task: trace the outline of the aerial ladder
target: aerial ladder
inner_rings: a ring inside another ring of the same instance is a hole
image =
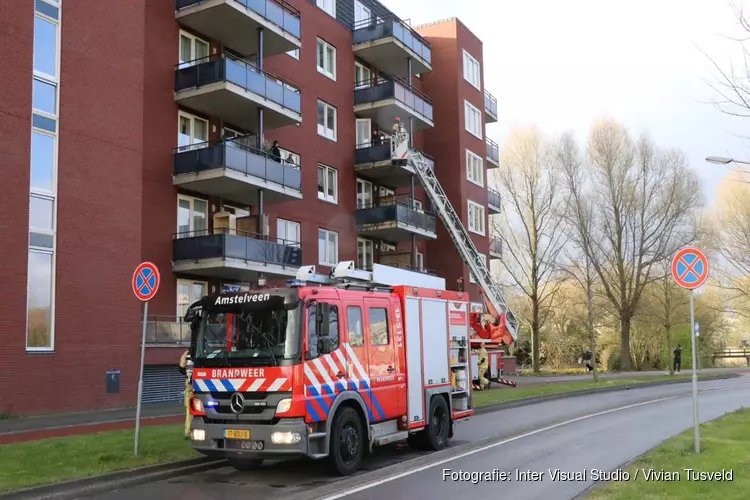
[[[418,151],[409,146],[409,134],[403,130],[393,134],[391,141],[392,162],[413,169],[460,254],[479,287],[486,310],[485,314],[475,313],[478,317],[472,321],[472,327],[477,335],[472,338],[472,347],[482,344],[491,348],[499,348],[503,345],[509,345],[517,339],[518,321],[504,297],[500,286],[493,280],[485,260],[476,249],[471,238],[454,209],[426,158]],[[498,378],[499,383],[515,386],[515,383]]]

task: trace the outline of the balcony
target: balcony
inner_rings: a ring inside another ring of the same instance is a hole
[[[173,316],[156,316],[149,316],[146,326],[146,344],[151,346],[155,345],[173,347],[190,344],[191,338],[190,325],[181,318]]]
[[[176,66],[174,86],[174,98],[177,103],[207,115],[214,116],[244,129],[255,131],[259,130],[258,109],[264,109],[264,128],[271,129],[301,123],[301,95],[298,89],[240,59],[223,53]]]
[[[374,85],[369,85],[369,82],[355,82],[354,99],[354,113],[360,118],[368,118],[382,130],[391,130],[396,117],[400,118],[404,123],[408,125],[408,117],[414,117],[414,131],[434,127],[433,118],[433,107],[430,99],[425,95],[412,87],[401,78],[394,77],[389,80],[381,79]]]
[[[259,189],[264,189],[264,201],[271,203],[302,199],[300,166],[289,163],[280,163],[271,158],[269,154],[241,143],[244,139],[240,138],[177,148],[174,154],[174,167],[173,184],[185,189],[208,195],[215,196],[249,205],[257,205]]]
[[[502,240],[498,237],[494,237],[490,239],[489,252],[490,259],[502,259],[502,247],[503,249]]]
[[[491,94],[490,94],[486,89],[484,93],[485,111],[485,119],[486,123],[494,123],[498,121],[498,106],[496,98]]]
[[[284,53],[301,46],[301,21],[299,11],[283,0],[176,0],[175,18],[181,25],[222,43],[226,47],[240,54],[258,54],[260,50],[257,33],[257,28],[264,28],[262,53],[263,57]]]
[[[501,211],[501,196],[499,192],[488,187],[488,211],[490,215],[495,214],[499,214]]]
[[[405,74],[407,69],[407,57],[412,59],[412,75],[432,71],[431,60],[431,47],[429,43],[399,19],[392,17],[386,19],[372,18],[357,22],[353,28],[353,50],[355,55],[366,61],[387,74]]]
[[[183,273],[210,278],[219,278],[236,281],[256,281],[261,272],[268,278],[294,277],[302,262],[302,255],[298,243],[289,241],[269,241],[256,234],[232,230],[229,234],[212,234],[206,230],[174,234],[173,241],[173,272]]]
[[[409,186],[415,172],[413,166],[403,165],[394,165],[392,161],[391,142],[389,138],[378,141],[359,144],[355,152],[355,161],[354,170],[360,175],[378,183],[385,184],[396,188]],[[434,159],[422,152],[424,156],[430,163],[434,172]]]
[[[436,239],[436,219],[434,215],[423,210],[415,208],[415,204],[406,198],[402,202],[395,197],[390,197],[369,205],[360,205],[355,212],[355,224],[359,233],[370,238],[392,242],[410,241],[413,235],[420,239]]]
[[[488,137],[486,140],[486,148],[487,168],[496,168],[500,166],[499,159],[499,145],[490,139]]]

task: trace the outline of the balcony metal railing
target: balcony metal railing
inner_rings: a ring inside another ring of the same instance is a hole
[[[400,41],[413,52],[429,64],[431,64],[431,45],[404,22],[394,16],[383,18],[376,18],[374,17],[356,22],[353,27],[353,44],[355,45],[392,36]]]
[[[274,240],[267,240],[259,234],[229,229],[226,234],[212,234],[207,230],[194,231],[177,233],[173,235],[173,262],[189,260],[194,261],[213,258],[242,260],[248,262],[254,262],[284,266],[301,266],[302,260],[301,249],[298,242],[278,239]]]
[[[438,276],[437,271],[423,267],[407,265],[395,263],[383,264],[391,267],[416,272],[432,276]],[[373,268],[372,266],[367,266],[361,269],[363,270],[372,272]]]
[[[189,345],[191,340],[190,325],[179,318],[175,316],[166,316],[154,315],[148,317],[146,325],[146,344],[156,345],[177,346]]]
[[[488,159],[495,162],[499,164],[499,145],[490,139],[488,137],[486,140],[486,154]]]
[[[497,119],[498,115],[498,106],[497,99],[487,91],[485,89],[484,93],[485,109],[486,112],[496,119]]]
[[[226,168],[246,175],[260,178],[283,186],[301,191],[301,171],[300,166],[283,160],[277,161],[269,153],[246,145],[246,136],[212,142],[208,142],[176,148],[174,152],[174,175],[202,172],[215,169]]]
[[[355,214],[355,222],[357,226],[362,226],[372,224],[378,224],[388,222],[397,222],[402,223],[427,231],[432,232],[436,232],[436,218],[434,214],[418,208],[415,200],[398,196],[391,196],[372,203],[358,205]]]
[[[357,144],[355,151],[355,165],[369,163],[375,163],[389,160],[392,158],[391,147],[391,139],[387,137],[383,138],[375,139]],[[429,155],[420,151],[424,157],[428,160],[431,169],[434,170],[434,159]]]
[[[433,108],[431,99],[423,93],[409,85],[406,81],[399,77],[394,76],[389,79],[380,78],[375,85],[371,85],[371,81],[363,81],[355,82],[354,91],[354,104],[372,103],[387,99],[394,98],[431,121],[433,120]]]
[[[279,27],[282,31],[286,32],[299,39],[301,36],[301,27],[300,12],[290,4],[284,0],[234,0],[234,3],[240,4],[249,10],[259,15],[271,23]],[[190,7],[204,2],[206,0],[176,0],[176,10],[180,10],[184,8]]]
[[[300,90],[294,86],[228,53],[222,53],[176,65],[175,76],[174,88],[175,92],[221,82],[228,82],[234,84],[247,91],[258,95],[296,113],[301,114],[301,97]]]
[[[488,204],[489,204],[495,207],[500,208],[501,206],[501,196],[499,192],[493,189],[489,188],[488,189]]]

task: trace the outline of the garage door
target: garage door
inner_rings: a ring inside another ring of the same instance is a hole
[[[183,401],[185,378],[180,372],[178,367],[173,365],[168,365],[160,366],[144,366],[143,404],[179,401]]]

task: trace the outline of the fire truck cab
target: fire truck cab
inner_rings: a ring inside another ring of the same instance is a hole
[[[470,332],[468,294],[424,287],[425,275],[376,264],[368,279],[348,279],[357,274],[352,261],[338,263],[328,284],[310,283],[315,267],[302,268],[290,286],[208,296],[191,306],[186,318],[191,324],[191,344],[193,395],[189,405],[193,420],[190,436],[193,448],[206,455],[227,458],[236,469],[256,468],[263,460],[303,456],[328,460],[333,473],[345,476],[356,471],[364,455],[375,446],[405,440],[418,449],[438,450],[444,448],[453,434],[455,423],[473,415],[469,344]],[[388,277],[378,283],[377,275]]]

